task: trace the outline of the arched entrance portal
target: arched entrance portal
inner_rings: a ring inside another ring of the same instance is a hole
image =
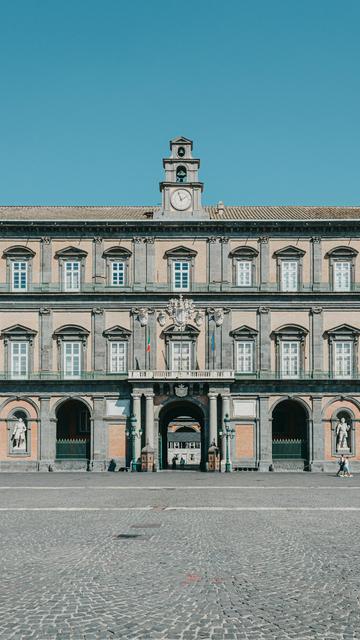
[[[308,413],[302,404],[294,400],[285,400],[277,404],[273,411],[272,418],[272,456],[274,460],[308,460]]]
[[[162,408],[159,417],[159,460],[161,469],[172,469],[172,460],[176,459],[176,469],[198,470],[205,468],[204,416],[200,407],[194,403],[182,400],[174,402]],[[181,459],[185,462],[180,465]]]
[[[56,446],[56,459],[90,459],[90,413],[88,407],[82,402],[75,399],[71,399],[63,402],[58,408],[56,413],[57,423]]]

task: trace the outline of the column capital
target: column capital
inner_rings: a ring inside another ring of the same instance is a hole
[[[211,400],[216,400],[217,398],[217,394],[215,393],[211,393],[211,392],[207,394],[210,401]]]
[[[92,308],[92,314],[95,315],[103,315],[104,313],[104,309],[100,307],[96,307]]]
[[[319,236],[315,236],[311,238],[311,242],[315,244],[320,244],[321,242],[321,237]]]
[[[270,308],[269,307],[261,306],[258,309],[258,313],[263,314],[268,314],[270,312]]]
[[[145,392],[145,396],[146,400],[150,400],[150,399],[152,400],[155,396],[156,395],[152,392]]]
[[[315,306],[317,307],[312,307],[311,310],[311,314],[315,315],[316,314],[321,314],[323,312],[323,308],[319,306]]]
[[[50,315],[51,311],[51,309],[47,307],[40,307],[39,312],[40,315]]]
[[[141,398],[142,394],[141,392],[134,392],[130,394],[133,399],[137,399]]]
[[[261,244],[268,244],[269,241],[269,237],[267,236],[262,236],[258,238],[258,242]]]

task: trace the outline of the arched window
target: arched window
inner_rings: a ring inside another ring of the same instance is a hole
[[[176,172],[176,182],[180,183],[184,183],[187,182],[187,171],[185,167],[183,166],[178,166]]]

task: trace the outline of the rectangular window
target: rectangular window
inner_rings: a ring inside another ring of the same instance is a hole
[[[14,261],[10,264],[12,264],[12,290],[20,290],[24,291],[27,290],[27,271],[28,263],[25,261]]]
[[[190,262],[186,261],[173,261],[173,285],[174,289],[179,290],[189,290],[190,284]]]
[[[239,260],[237,263],[237,286],[252,286],[252,262],[247,260]]]
[[[111,285],[114,286],[124,286],[125,284],[125,263],[120,261],[121,262],[111,262]]]
[[[334,291],[350,291],[351,276],[350,278],[351,270],[351,265],[349,261],[335,261],[334,264]]]
[[[65,275],[65,291],[80,291],[80,261],[68,261],[64,263]]]
[[[180,342],[173,342],[171,346],[172,346],[172,370],[179,371],[187,371],[191,370],[191,342]]]
[[[28,342],[11,342],[11,378],[28,378]]]
[[[64,364],[64,378],[80,378],[81,374],[81,342],[63,342]]]
[[[298,341],[294,342],[286,341],[281,342],[281,373],[282,377],[287,378],[295,378],[299,377],[300,369],[300,344]]]
[[[253,342],[249,341],[241,341],[237,343],[237,372],[242,373],[253,373]]]
[[[344,342],[334,342],[335,350],[335,370],[334,372],[336,377],[344,378],[348,378],[352,376],[353,344],[349,341]]]
[[[127,342],[111,342],[110,345],[111,354],[110,361],[110,369],[111,373],[117,373],[126,372],[127,368]]]
[[[297,291],[298,287],[298,261],[283,260],[281,263],[281,287],[282,291]]]

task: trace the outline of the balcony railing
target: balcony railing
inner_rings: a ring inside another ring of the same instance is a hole
[[[169,380],[213,379],[234,379],[235,375],[234,370],[186,370],[182,371],[172,370],[131,370],[129,373],[129,380],[137,379],[152,380],[150,379]]]

